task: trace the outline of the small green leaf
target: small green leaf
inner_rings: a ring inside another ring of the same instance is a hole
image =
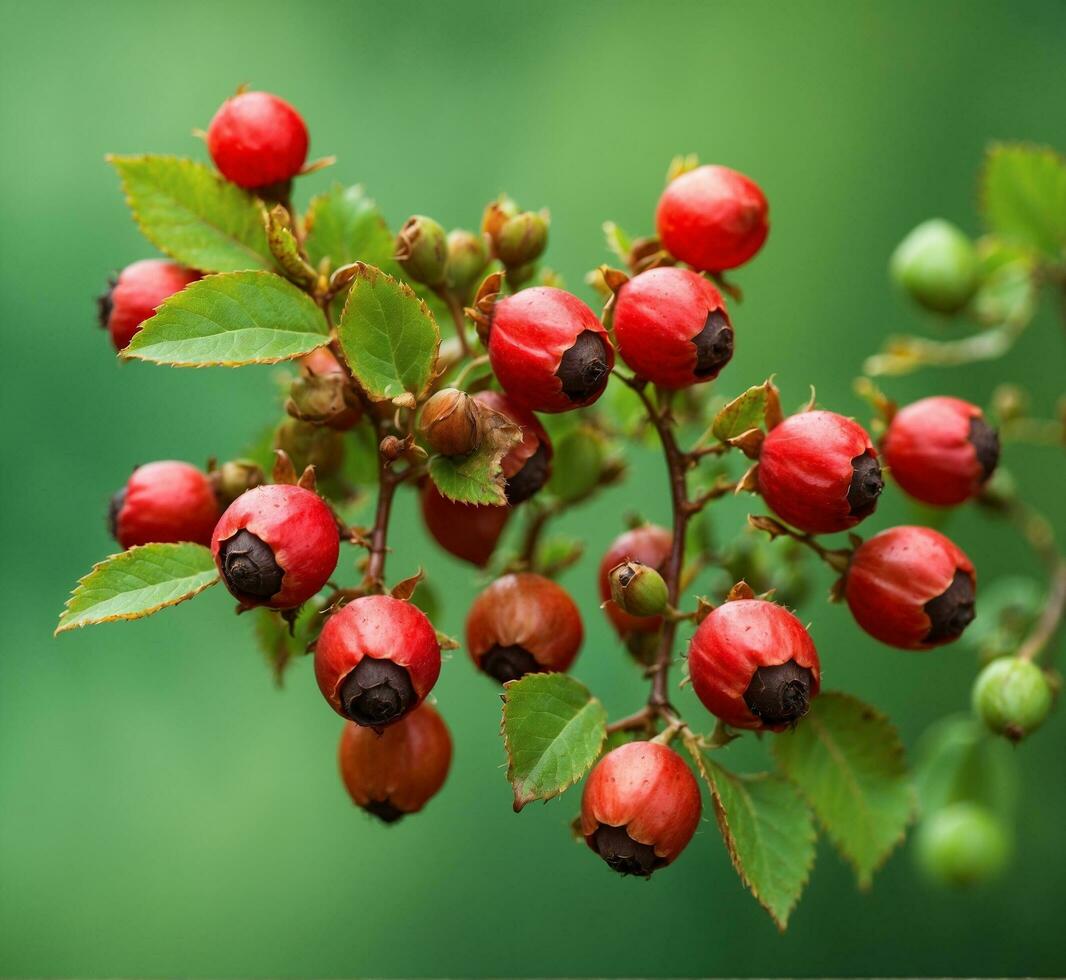
[[[1066,245],[1066,161],[1050,148],[1020,144],[995,144],[988,150],[981,179],[981,202],[988,226],[1004,238],[1058,260],[1062,259]]]
[[[629,235],[613,221],[605,221],[602,226],[607,247],[616,257],[624,263],[628,263],[630,252],[632,248],[632,241]]]
[[[500,413],[485,410],[481,413],[482,437],[478,450],[464,457],[436,456],[430,460],[429,473],[440,492],[448,498],[459,502],[478,505],[485,504],[502,506],[507,503],[502,466],[503,457],[522,440],[522,429]]]
[[[1031,264],[1025,261],[1016,261],[998,267],[992,271],[980,286],[972,301],[972,312],[983,325],[993,327],[1004,324],[1023,325],[1031,321],[1036,309],[1037,292]]]
[[[778,774],[736,775],[716,764],[694,739],[686,739],[686,745],[711,791],[717,822],[735,870],[756,899],[769,913],[780,930],[784,931],[790,915],[807,883],[815,857],[816,832],[811,812],[790,782]]]
[[[119,173],[127,200],[135,220],[146,238],[162,251],[181,263],[204,272],[227,272],[254,269],[272,269],[274,265],[265,232],[262,205],[255,197],[219,176],[202,164],[178,157],[145,155],[141,156],[112,156],[108,158]]]
[[[595,761],[606,736],[606,711],[582,684],[567,675],[558,673],[533,673],[505,686],[502,731],[509,760],[508,775],[514,790],[514,808],[516,812],[535,799],[548,800],[560,794],[582,777]]]
[[[395,239],[373,200],[368,197],[361,186],[343,187],[338,184],[325,193],[312,198],[305,220],[307,231],[305,246],[312,264],[317,266],[322,260],[328,258],[333,269],[358,261],[374,266],[395,277],[399,277],[398,264],[394,262]]]
[[[99,562],[78,584],[60,617],[56,634],[92,624],[142,618],[166,607],[175,605],[193,597],[218,581],[218,573],[210,550],[202,545],[190,543],[169,543],[138,546]]]
[[[760,385],[749,388],[746,392],[724,406],[717,414],[712,424],[712,433],[718,439],[724,442],[762,425],[766,411],[769,381]]]
[[[377,401],[391,400],[407,391],[419,399],[427,389],[435,363],[440,341],[438,326],[426,304],[416,296],[409,286],[371,266],[361,265],[353,280],[338,328],[338,336],[347,361],[357,379],[370,397]]]
[[[897,732],[885,716],[852,696],[830,691],[814,700],[810,712],[791,733],[776,736],[772,749],[782,771],[794,782],[817,816],[830,839],[854,867],[861,888],[869,887],[873,874],[902,840],[915,809],[915,793],[906,769],[903,748]]]
[[[328,326],[321,310],[309,296],[279,276],[265,272],[240,272],[208,276],[171,297],[134,337],[122,356],[178,366],[236,366],[255,363],[273,363],[305,354],[329,342]]]

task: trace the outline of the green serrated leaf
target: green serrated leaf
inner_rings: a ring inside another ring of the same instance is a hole
[[[534,799],[548,800],[560,794],[580,779],[596,760],[606,736],[606,711],[581,683],[562,673],[533,673],[505,686],[502,731],[508,756],[508,777],[514,789],[514,807],[516,812]]]
[[[374,267],[363,265],[352,282],[338,327],[338,336],[347,361],[357,379],[370,397],[378,401],[391,400],[407,391],[419,399],[425,392],[431,378],[440,342],[440,334],[434,317],[424,302],[417,297],[410,287]]]
[[[795,784],[814,811],[830,839],[855,870],[861,888],[869,887],[873,874],[902,840],[915,808],[915,793],[906,769],[903,748],[897,732],[884,715],[850,695],[830,691],[814,700],[810,712],[791,733],[776,736],[772,748],[780,768]]]
[[[372,199],[367,196],[361,186],[344,187],[336,185],[327,192],[314,197],[310,203],[305,221],[307,229],[305,247],[312,263],[317,266],[322,260],[328,258],[333,269],[358,261],[374,266],[395,277],[399,278],[399,265],[394,261],[395,239]]]
[[[273,269],[274,263],[266,237],[262,205],[255,197],[219,176],[203,164],[177,157],[146,155],[142,156],[112,156],[108,158],[119,173],[127,200],[135,220],[146,238],[162,251],[181,263],[204,272],[226,272],[254,269]]]
[[[137,546],[101,561],[78,583],[59,618],[56,634],[92,624],[142,618],[166,607],[175,605],[193,597],[218,581],[218,573],[210,549],[191,543],[168,543]]]
[[[493,468],[491,457],[482,453],[476,453],[466,457],[452,457],[436,456],[431,459],[429,465],[429,475],[443,495],[449,499],[468,504],[501,506],[507,504],[499,462]]]
[[[762,425],[766,409],[769,381],[760,385],[751,387],[741,395],[727,404],[717,413],[712,424],[712,432],[715,437],[723,442]]]
[[[1066,249],[1066,161],[1050,148],[1020,144],[995,144],[987,152],[981,182],[981,203],[988,226],[1006,239],[1059,260]]]
[[[717,764],[690,738],[686,744],[711,792],[718,825],[735,870],[756,899],[768,912],[780,930],[785,931],[790,915],[807,883],[815,857],[816,832],[811,811],[790,782],[778,774],[737,775]]]
[[[239,272],[207,276],[169,298],[136,335],[121,356],[177,366],[237,366],[256,363],[275,363],[305,354],[329,342],[329,329],[321,310],[308,295],[278,275],[265,272]]]

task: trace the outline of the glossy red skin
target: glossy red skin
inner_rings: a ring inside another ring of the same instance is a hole
[[[566,291],[551,287],[533,287],[504,298],[496,303],[492,317],[488,348],[492,369],[501,386],[514,403],[535,411],[550,413],[564,412],[593,403],[600,394],[581,402],[572,401],[563,393],[561,380],[556,376],[563,354],[573,346],[578,336],[586,330],[603,336],[609,367],[614,365],[614,351],[609,338],[597,315],[582,301]]]
[[[245,92],[225,101],[211,121],[207,135],[208,150],[217,168],[225,178],[242,187],[257,188],[289,180],[301,170],[306,159],[309,140],[305,123],[297,111],[287,102],[274,95],[263,92]]]
[[[707,279],[689,270],[676,267],[659,267],[639,274],[624,285],[617,295],[612,316],[612,325],[620,356],[638,375],[666,388],[679,389],[715,379],[720,371],[698,377],[695,372],[697,352],[692,340],[703,330],[709,313],[720,311],[729,319],[721,294]]]
[[[748,261],[760,250],[769,232],[768,203],[759,186],[745,175],[724,166],[706,165],[679,176],[666,187],[659,201],[656,220],[660,241],[671,255],[700,271],[719,271],[737,267]]]
[[[585,784],[581,809],[581,831],[592,848],[591,837],[601,825],[624,827],[632,840],[651,846],[665,865],[675,860],[691,839],[698,825],[702,807],[699,787],[693,774],[678,754],[667,746],[647,741],[635,741],[624,744],[608,753],[594,767]]]
[[[342,731],[339,749],[339,764],[342,780],[354,803],[362,808],[375,802],[388,802],[404,813],[418,812],[442,787],[449,771],[452,755],[452,741],[447,727],[437,710],[428,703],[424,703],[397,722],[380,732],[348,721]]]
[[[764,600],[730,600],[712,611],[702,622],[691,640],[688,656],[689,671],[695,693],[710,712],[731,726],[744,729],[782,731],[790,725],[768,726],[748,709],[743,697],[757,669],[766,666],[776,666],[792,661],[812,672],[811,699],[820,691],[820,664],[816,648],[809,634],[797,617],[780,605]]]
[[[219,505],[208,477],[193,465],[179,461],[158,461],[138,467],[127,481],[124,500],[115,520],[116,537],[124,549],[150,543],[187,542],[209,545],[220,511]]]
[[[519,573],[504,576],[496,580],[478,595],[471,606],[466,623],[467,649],[475,665],[479,666],[483,656],[494,645],[506,646],[517,645],[527,650],[544,671],[566,672],[573,663],[583,642],[584,630],[579,610],[567,591],[551,580],[533,573]]]
[[[970,438],[970,424],[973,419],[983,419],[983,413],[978,406],[953,397],[935,396],[920,400],[898,411],[889,426],[881,445],[885,460],[893,477],[905,492],[919,501],[938,506],[952,506],[962,503],[978,494],[984,481],[984,472]]]
[[[604,611],[617,632],[622,635],[633,632],[648,633],[658,631],[662,622],[662,616],[639,617],[631,615],[620,608],[611,597],[609,574],[612,569],[628,560],[641,562],[663,573],[672,548],[672,533],[667,529],[654,525],[645,525],[622,534],[613,542],[601,561],[599,569],[599,590]]]
[[[430,693],[438,678],[441,666],[441,650],[434,628],[424,613],[412,604],[386,595],[371,595],[355,599],[328,618],[315,645],[314,670],[320,690],[333,709],[343,717],[339,690],[348,674],[366,657],[388,660],[407,669],[417,699],[404,718]]]
[[[198,273],[170,261],[159,259],[145,259],[133,263],[122,270],[110,292],[111,309],[106,325],[116,351],[125,349],[146,320],[152,317],[159,306],[171,296],[201,277]]]
[[[339,533],[335,519],[328,505],[315,492],[296,486],[279,484],[256,487],[239,496],[223,514],[214,531],[211,547],[221,574],[220,545],[245,528],[272,548],[275,561],[284,573],[281,590],[267,602],[233,593],[246,606],[264,605],[278,609],[292,608],[312,597],[322,588],[335,570],[339,555]]]
[[[539,446],[543,446],[549,463],[553,455],[553,448],[550,437],[533,412],[515,403],[504,394],[487,389],[473,396],[476,401],[490,409],[504,416],[522,429],[522,441],[503,458],[501,466],[505,479],[509,479],[520,471],[537,450]],[[548,472],[550,478],[550,465]]]
[[[758,488],[765,501],[778,517],[797,528],[810,533],[831,533],[851,529],[863,519],[851,515],[847,496],[853,476],[852,460],[865,453],[877,457],[877,453],[864,429],[855,421],[828,411],[811,411],[790,416],[770,431],[761,448],[758,467]]]
[[[968,556],[949,539],[935,530],[918,526],[898,526],[879,533],[862,544],[854,553],[845,580],[845,598],[856,621],[863,630],[883,643],[903,649],[916,650],[929,649],[944,643],[929,644],[923,641],[932,626],[923,605],[947,590],[958,570],[966,573],[977,587],[975,569]]]
[[[511,514],[510,506],[473,505],[453,501],[443,496],[428,479],[422,486],[420,498],[423,519],[427,529],[440,547],[450,554],[479,568],[487,565]]]

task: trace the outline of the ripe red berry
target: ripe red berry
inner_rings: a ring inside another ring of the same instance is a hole
[[[852,420],[828,411],[810,411],[791,416],[772,429],[761,447],[758,468],[758,489],[768,506],[784,521],[806,532],[829,533],[849,529],[874,512],[883,483],[876,452],[865,430]]]
[[[611,597],[610,571],[627,559],[640,562],[664,574],[672,548],[672,535],[669,530],[655,525],[645,525],[624,533],[615,539],[601,561],[599,569],[599,590],[605,613],[618,633],[623,637],[628,633],[652,633],[658,630],[662,622],[662,616],[635,617],[627,613],[618,606]]]
[[[306,159],[308,148],[308,133],[303,119],[291,105],[277,96],[264,92],[252,91],[239,94],[225,101],[210,123],[207,134],[207,147],[216,167],[226,179],[244,188],[258,188],[287,181],[299,173]]]
[[[580,818],[581,830],[588,845],[616,872],[649,877],[654,871],[671,863],[685,848],[697,828],[701,812],[700,790],[694,776],[679,755],[667,746],[654,742],[636,741],[624,744],[605,755],[591,771],[584,789]]]
[[[594,403],[603,392],[614,364],[614,352],[606,333],[596,314],[578,298],[563,290],[551,287],[533,287],[498,301],[493,311],[489,335],[488,348],[492,368],[502,387],[514,402],[536,411],[554,413],[563,412]]]
[[[657,217],[658,234],[663,246],[671,255],[700,271],[721,271],[739,266],[751,259],[761,248],[769,232],[767,200],[758,185],[743,174],[723,166],[705,165],[683,174],[672,181],[665,189],[658,204]]]
[[[900,410],[891,421],[882,444],[885,461],[893,477],[910,496],[926,503],[942,506],[956,505],[975,496],[995,469],[999,456],[998,433],[986,423],[979,407],[956,398],[936,396],[920,400]]]
[[[975,616],[976,575],[972,561],[951,540],[933,529],[917,526],[898,526],[881,532],[862,544],[852,557],[845,579],[845,598],[858,626],[881,642],[904,649],[926,649],[951,642],[958,638]]]
[[[479,567],[487,566],[511,513],[510,507],[485,505],[479,506],[453,501],[443,496],[431,480],[426,480],[421,489],[421,508],[424,522],[432,537],[443,550],[462,560]]]
[[[505,492],[509,505],[517,505],[531,498],[547,483],[551,476],[552,444],[547,432],[532,412],[515,403],[502,393],[486,390],[474,396],[476,401],[507,418],[522,429],[522,441],[505,456],[502,462],[503,475],[506,481]]]
[[[211,544],[222,578],[230,592],[246,607],[263,605],[278,609],[292,608],[312,597],[323,587],[336,567],[339,554],[339,531],[333,514],[325,502],[312,491],[293,485],[267,485],[254,488],[238,497],[223,514],[214,531]]]
[[[108,283],[108,291],[98,298],[99,326],[108,330],[116,350],[124,350],[145,321],[153,316],[157,308],[172,295],[200,278],[200,274],[170,261],[159,259],[146,259],[132,263]]]
[[[640,377],[673,390],[714,379],[733,356],[734,332],[721,294],[707,279],[689,270],[675,267],[659,267],[640,274],[622,286],[615,301],[612,322],[620,356]]]
[[[219,516],[219,505],[208,476],[190,464],[178,461],[157,461],[136,468],[126,485],[113,495],[109,509],[109,526],[112,536],[125,548],[151,543],[190,542],[208,545]]]
[[[705,707],[723,721],[737,728],[780,731],[804,716],[820,688],[820,663],[814,643],[803,624],[785,608],[772,602],[756,599],[727,601],[711,612],[698,627],[689,647],[688,662],[693,688]]]
[[[470,608],[466,623],[467,649],[476,666],[502,683],[517,679],[531,672],[566,671],[574,661],[583,640],[583,626],[578,608],[565,590],[553,581],[531,572],[502,576],[479,594]]]
[[[425,614],[412,604],[386,595],[371,595],[355,599],[329,617],[315,644],[315,673],[320,690],[335,711],[359,725],[380,728],[393,724],[415,709],[431,691],[438,678],[441,665],[441,649],[435,630]]]
[[[340,739],[339,762],[342,779],[354,803],[386,823],[394,823],[407,814],[418,812],[443,786],[451,763],[452,741],[444,721],[432,705],[424,703],[404,718],[379,733],[351,722],[345,724]]]

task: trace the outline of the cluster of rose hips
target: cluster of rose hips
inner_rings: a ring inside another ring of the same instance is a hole
[[[604,393],[618,356],[640,382],[670,393],[711,381],[731,362],[736,338],[720,275],[752,259],[768,237],[768,202],[754,181],[723,166],[701,166],[672,179],[658,203],[656,243],[635,255],[631,273],[603,275],[611,294],[604,317],[561,287],[529,284],[547,240],[547,218],[502,198],[488,207],[480,234],[446,230],[430,217],[414,216],[399,231],[395,256],[410,280],[469,305],[499,390],[439,389],[420,406],[417,430],[430,450],[448,458],[477,453],[501,419],[519,433],[501,459],[507,504],[476,506],[451,500],[426,478],[420,499],[427,529],[447,551],[477,566],[487,566],[511,513],[546,487],[552,471],[553,443],[536,413],[563,413],[590,406]],[[451,739],[441,716],[427,701],[441,670],[441,641],[425,613],[405,599],[370,591],[331,605],[314,643],[314,673],[324,698],[345,720],[339,766],[355,803],[388,823],[421,808],[442,786],[451,760]],[[907,406],[893,415],[878,449],[859,423],[832,412],[809,410],[778,421],[758,446],[753,488],[796,537],[850,531],[873,513],[884,486],[882,463],[906,494],[928,504],[953,507],[977,496],[997,465],[998,438],[976,405],[936,396]],[[139,467],[111,503],[111,530],[124,548],[151,542],[195,541],[211,546],[222,580],[241,606],[292,612],[324,589],[336,569],[343,527],[328,503],[309,484],[266,483],[256,466],[237,461],[206,474],[182,462],[158,462]],[[741,588],[701,619],[688,646],[688,672],[697,697],[715,717],[734,729],[781,732],[803,717],[821,687],[819,656],[803,622],[782,606]],[[957,640],[974,616],[976,578],[973,563],[948,537],[927,528],[901,525],[877,534],[851,550],[843,574],[843,596],[860,628],[884,643],[912,651]],[[586,842],[615,870],[644,876],[675,859],[691,838],[701,814],[700,790],[690,769],[666,743],[632,741],[609,752],[594,766],[585,786],[580,823]],[[475,600],[466,621],[466,647],[477,668],[503,684],[533,672],[569,670],[584,639],[580,610],[565,589],[543,575],[526,570],[497,577]],[[223,104],[207,131],[207,149],[223,177],[264,196],[279,196],[305,165],[309,136],[297,111],[273,95],[245,91]],[[618,537],[599,564],[598,587],[608,619],[633,652],[648,662],[671,609],[668,566],[678,547],[670,530],[645,524]],[[328,467],[334,441],[373,409],[336,357],[325,348],[304,359],[276,445],[296,461]],[[169,262],[148,259],[125,268],[101,304],[101,316],[120,350],[161,303],[199,275]],[[993,728],[1013,736],[1032,730],[1047,711],[1016,692],[1034,682],[1028,664],[993,663],[978,682],[978,708]],[[931,289],[915,271],[917,244],[898,260],[911,287],[942,307],[958,302],[964,290]],[[499,277],[475,288],[494,260],[502,267],[512,293],[502,296]],[[379,449],[391,461],[410,450],[410,444],[390,435]]]

